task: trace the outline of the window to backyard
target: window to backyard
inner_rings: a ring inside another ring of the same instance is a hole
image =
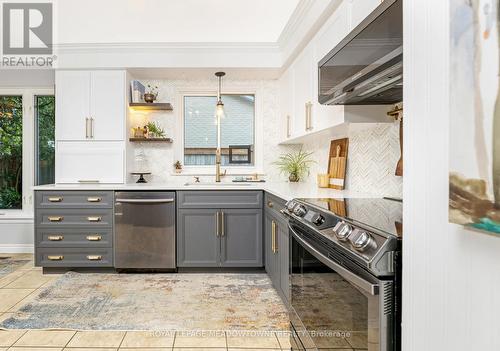
[[[30,189],[32,185],[54,183],[55,123],[55,99],[53,95],[38,95],[32,90],[19,90],[14,94],[0,94],[0,209],[7,210],[24,210],[23,205],[27,204],[31,206],[32,202]]]
[[[255,95],[249,94],[227,94],[221,96],[224,106],[225,115],[221,120],[221,137],[222,165],[250,166],[254,164]],[[217,128],[215,110],[217,101],[216,96],[184,96],[184,166],[198,166],[215,165],[215,156],[217,145]]]
[[[23,100],[22,96],[10,96],[0,96],[0,190],[0,209],[22,209],[22,175],[23,111]]]

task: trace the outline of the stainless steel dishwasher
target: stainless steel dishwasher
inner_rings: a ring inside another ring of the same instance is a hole
[[[136,192],[131,191],[127,192],[115,192],[115,237],[114,241],[115,255],[115,268],[132,269],[174,270],[176,266],[175,219],[175,192]]]

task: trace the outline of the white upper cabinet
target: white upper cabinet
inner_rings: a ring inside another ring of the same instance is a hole
[[[386,114],[387,106],[347,106],[335,105],[331,106],[318,104],[318,62],[348,35],[352,28],[358,24],[380,4],[381,0],[345,0],[338,6],[333,15],[329,18],[281,77],[279,86],[280,90],[280,120],[284,121],[281,143],[290,144],[303,142],[311,134],[340,126],[347,123],[388,122]]]
[[[62,71],[56,73],[55,89],[56,95],[56,128],[55,132],[56,140],[87,140],[89,136],[90,118],[90,89],[91,73],[88,71]]]
[[[350,0],[351,4],[351,28],[354,28],[363,20],[379,5],[384,1],[382,0]]]
[[[293,84],[294,92],[294,96],[293,100],[294,106],[294,113],[292,134],[295,135],[305,133],[313,129],[310,113],[313,101],[314,101],[313,92],[313,75],[315,74],[313,57],[312,52],[312,45],[308,44],[293,64],[291,68],[293,72],[294,80]]]
[[[287,69],[279,79],[279,95],[280,123],[285,126],[281,132],[280,139],[286,139],[292,137],[294,128],[294,92],[294,81],[293,72],[291,69]]]
[[[327,54],[343,39],[346,37],[350,30],[350,3],[345,1],[339,5],[339,6],[335,12],[326,22],[318,32],[314,40],[315,48],[316,63],[322,59]]]
[[[126,78],[125,71],[58,71],[56,75],[56,141],[103,141],[124,140],[126,97]]]
[[[96,71],[92,73],[91,86],[91,116],[93,119],[93,140],[124,140],[124,136],[126,109],[126,74],[122,71]]]

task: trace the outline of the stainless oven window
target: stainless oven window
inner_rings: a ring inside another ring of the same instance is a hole
[[[310,342],[319,349],[366,350],[373,351],[392,350],[390,322],[390,316],[386,316],[380,301],[388,296],[380,296],[379,285],[375,285],[377,289],[368,289],[355,284],[355,280],[347,275],[343,267],[336,271],[331,265],[327,265],[318,258],[319,254],[296,239],[301,240],[299,235],[291,230],[291,291],[292,313],[297,317],[291,316],[292,324],[297,321],[294,326],[305,348],[310,347]],[[380,286],[385,286],[382,281]]]

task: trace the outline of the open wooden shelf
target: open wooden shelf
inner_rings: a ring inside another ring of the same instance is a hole
[[[172,111],[173,109],[172,105],[169,103],[129,103],[129,107],[134,110],[145,111],[160,111],[158,110]]]
[[[130,137],[129,140],[131,142],[159,142],[172,143],[173,141],[173,139],[169,138],[140,138]]]

